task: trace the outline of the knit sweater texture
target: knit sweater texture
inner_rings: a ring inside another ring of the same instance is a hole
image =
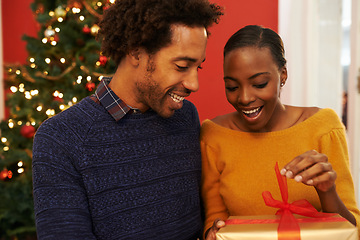
[[[304,121],[287,129],[279,131],[259,133],[243,132],[229,129],[216,124],[210,120],[205,120],[202,125],[201,134],[201,143],[203,162],[203,178],[202,193],[204,201],[206,218],[203,230],[209,229],[217,217],[226,220],[229,216],[272,215],[279,209],[266,206],[262,197],[262,191],[270,191],[274,198],[281,201],[281,196],[274,169],[275,163],[278,162],[280,169],[297,156],[309,150],[316,150],[327,155],[329,161],[337,174],[336,187],[338,194],[348,209],[355,217],[359,226],[360,221],[360,215],[355,198],[353,180],[350,172],[348,152],[344,127],[335,112],[330,109],[323,109]],[[321,206],[318,196],[314,187],[296,182],[292,179],[288,179],[289,203],[297,200],[306,199],[320,212]]]
[[[169,118],[162,118],[153,111],[137,114],[128,114],[118,121],[114,120],[104,108],[87,97],[77,104],[45,121],[39,128],[34,139],[33,154],[33,172],[34,204],[38,239],[72,239],[107,239],[196,239],[196,234],[202,231],[200,200],[201,159],[199,141],[200,125],[195,105],[185,100],[182,108]]]

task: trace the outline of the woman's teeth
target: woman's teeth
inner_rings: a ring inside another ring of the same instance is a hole
[[[263,107],[259,107],[251,110],[245,111],[247,110],[242,110],[243,113],[249,117],[253,117],[257,115],[258,115],[258,114],[262,108]]]
[[[174,93],[169,93],[169,94],[173,101],[177,102],[178,103],[184,100],[185,98],[186,97],[182,97]]]

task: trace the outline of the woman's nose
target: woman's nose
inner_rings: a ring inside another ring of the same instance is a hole
[[[246,106],[255,101],[255,97],[251,90],[247,88],[242,88],[242,90],[240,92],[238,99],[238,101],[241,105]]]

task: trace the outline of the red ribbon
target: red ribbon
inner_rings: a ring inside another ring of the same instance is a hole
[[[288,192],[287,181],[286,177],[281,175],[278,167],[278,163],[275,164],[275,170],[282,198],[282,201],[276,200],[274,199],[269,191],[263,191],[262,195],[266,205],[272,207],[280,209],[276,213],[276,215],[281,215],[278,227],[278,240],[300,240],[300,228],[296,219],[292,214],[296,214],[308,217],[319,218],[327,217],[335,215],[331,213],[326,213],[318,212],[306,199],[295,201],[289,205],[288,200]]]
[[[230,225],[249,224],[278,224],[281,220],[277,218],[273,219],[247,219],[231,218],[233,219],[228,219],[225,221],[226,225]],[[298,218],[295,220],[299,223],[312,223],[337,222],[344,222],[348,221],[344,218],[342,217],[326,217],[322,218]]]

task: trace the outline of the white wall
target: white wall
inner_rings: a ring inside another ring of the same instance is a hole
[[[360,0],[352,0],[351,15],[351,44],[347,58],[351,55],[351,59],[343,59],[342,48],[342,43],[347,38],[343,39],[342,12],[343,4],[348,0],[279,0],[279,33],[284,41],[289,77],[282,93],[282,101],[291,105],[328,107],[334,109],[341,118],[342,114],[342,92],[345,87],[348,92],[348,125],[347,132],[351,169],[354,181],[357,200],[360,201],[360,94],[357,89],[360,83],[357,79],[360,75]],[[343,77],[342,63],[348,61],[350,64],[348,77]]]
[[[342,79],[341,56],[341,0],[279,0],[279,33],[284,41],[286,57],[288,61],[288,80],[282,92],[282,101],[286,104],[302,106],[317,106],[323,108],[333,108],[341,117],[342,107]]]
[[[359,0],[352,0],[352,12],[351,35],[351,62],[349,70],[349,94],[348,123],[348,134],[349,142],[350,156],[352,160],[352,169],[356,187],[358,199],[358,203],[360,203],[360,136],[360,78],[360,56],[360,4]]]

